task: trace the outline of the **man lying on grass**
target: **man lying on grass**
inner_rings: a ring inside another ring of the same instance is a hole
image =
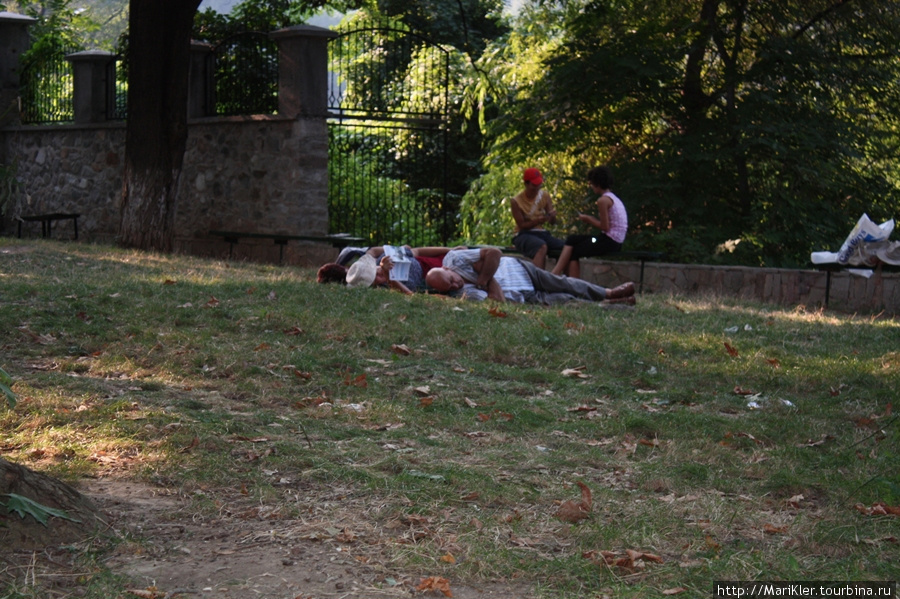
[[[421,247],[413,248],[407,245],[397,248],[401,258],[409,265],[404,278],[393,277],[394,264],[390,256],[386,255],[382,245],[369,248],[348,268],[342,264],[340,255],[337,263],[329,263],[322,266],[317,273],[317,282],[322,283],[337,282],[351,287],[386,287],[407,294],[426,291],[425,276],[430,269],[441,265],[442,259],[452,248],[442,247]]]
[[[511,257],[502,256],[501,250],[494,248],[475,249],[453,249],[444,256],[442,267],[431,269],[426,276],[426,283],[437,292],[477,300],[489,299],[519,303],[534,303],[548,305],[576,301],[588,301],[634,305],[635,283],[628,282],[612,289],[589,283],[583,280],[559,276],[538,268],[530,262]]]

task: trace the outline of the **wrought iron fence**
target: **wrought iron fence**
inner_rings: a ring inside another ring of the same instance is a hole
[[[20,82],[21,110],[21,122],[28,124],[66,123],[74,121],[74,78],[72,64],[64,57],[78,49],[68,48],[56,48],[49,51],[31,55],[23,66]]]
[[[107,98],[106,103],[108,120],[125,120],[127,117],[127,99],[128,87],[127,74],[127,66],[122,56],[118,56],[109,63],[107,74]]]
[[[213,90],[207,99],[207,112],[218,115],[275,114],[278,106],[278,46],[265,32],[248,31],[236,34],[220,42],[211,54],[209,67],[212,72]],[[74,78],[72,64],[65,57],[79,49],[60,49],[50,52],[45,52],[29,59],[23,67],[20,87],[22,122],[26,124],[46,124],[74,122]],[[117,57],[110,64],[107,77],[106,114],[108,120],[123,120],[127,118],[128,69],[124,57]]]
[[[458,223],[456,201],[447,194],[447,164],[449,53],[442,47],[432,43],[396,23],[361,22],[343,32],[329,43],[329,66],[331,73],[331,88],[329,93],[329,210],[331,231],[351,233],[367,239],[372,244],[442,245],[455,237]]]
[[[255,31],[239,32],[227,38],[215,46],[211,55],[213,61],[214,93],[212,100],[215,114],[222,116],[252,114],[273,114],[277,112],[278,104],[278,50],[277,43],[270,39],[267,33]]]

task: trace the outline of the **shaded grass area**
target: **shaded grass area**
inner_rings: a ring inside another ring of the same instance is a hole
[[[365,531],[367,548],[386,571],[427,571],[456,580],[526,580],[547,597],[646,597],[682,587],[691,597],[708,594],[715,580],[898,580],[898,517],[868,513],[874,504],[900,505],[900,437],[892,406],[900,380],[900,323],[705,297],[644,296],[635,310],[604,310],[595,305],[546,307],[462,303],[435,297],[315,285],[313,270],[152,255],[106,247],[1,239],[0,244],[0,366],[15,378],[19,406],[0,412],[0,446],[4,457],[69,480],[113,474],[151,482],[193,496],[198,515],[222,510],[222,503],[240,496],[290,519],[339,494],[335,528]],[[578,498],[577,481],[585,482],[594,494],[591,516],[574,525],[553,517],[561,501]],[[597,551],[623,555],[628,549],[660,557],[620,566],[597,562]]]

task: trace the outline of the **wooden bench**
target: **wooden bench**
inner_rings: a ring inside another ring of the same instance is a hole
[[[78,239],[78,226],[77,221],[81,214],[75,213],[50,213],[36,215],[22,216],[18,217],[18,237],[22,238],[22,226],[23,222],[41,222],[42,237],[46,238],[51,237],[52,229],[52,225],[54,221],[63,220],[72,220],[74,227],[74,239]]]
[[[366,239],[359,237],[355,237],[345,233],[331,234],[323,236],[277,234],[212,230],[208,234],[217,237],[222,237],[225,242],[229,243],[229,260],[233,256],[233,246],[241,239],[271,239],[279,248],[279,263],[283,262],[283,253],[284,247],[290,241],[307,241],[323,243],[329,243],[334,247],[343,247],[362,244]]]
[[[638,292],[642,294],[645,266],[646,262],[657,262],[662,261],[665,257],[664,252],[642,251],[626,251],[614,252],[592,257],[601,260],[631,260],[640,262],[640,271]],[[512,246],[506,246],[497,248],[506,254],[521,255],[521,252]],[[560,251],[549,250],[547,256],[556,259],[559,257]],[[496,246],[481,246],[484,247],[498,247]]]

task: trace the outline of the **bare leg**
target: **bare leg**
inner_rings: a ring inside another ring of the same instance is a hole
[[[568,265],[567,276],[571,278],[580,278],[580,260],[571,260]]]
[[[565,272],[567,267],[569,264],[573,250],[573,246],[565,245],[562,250],[555,266],[552,272],[553,274],[561,276]],[[546,252],[546,245],[545,247],[545,254]]]
[[[548,248],[545,243],[541,248],[535,255],[532,259],[534,265],[541,269],[545,268],[547,252],[548,252]]]

